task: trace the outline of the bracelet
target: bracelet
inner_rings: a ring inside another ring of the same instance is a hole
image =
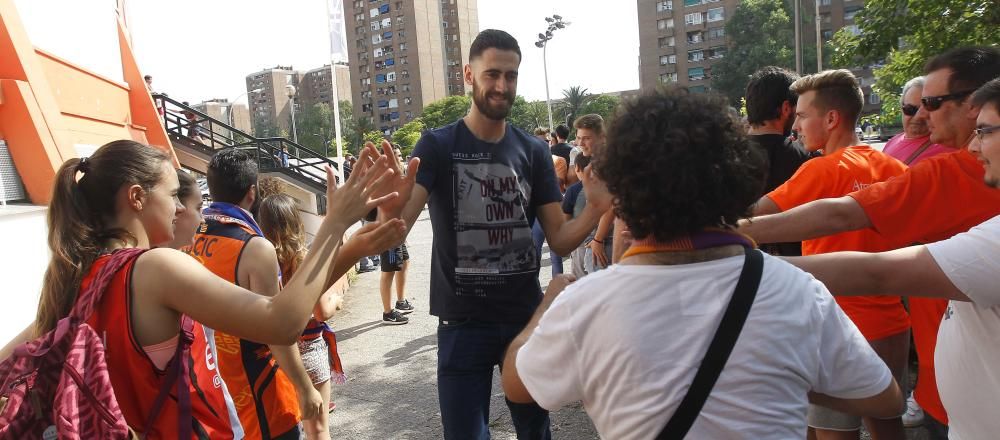
[[[595,242],[599,244],[604,244],[603,241],[598,240],[596,239],[592,239],[592,242]]]

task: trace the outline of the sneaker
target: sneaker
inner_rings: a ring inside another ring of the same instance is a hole
[[[408,314],[414,311],[413,307],[407,299],[402,299],[404,300],[397,301],[394,308],[402,314]]]
[[[911,392],[906,402],[906,411],[902,417],[902,420],[904,427],[914,427],[922,425],[924,420],[924,411],[915,400]]]
[[[408,318],[404,316],[395,310],[391,310],[391,311],[387,313],[383,313],[382,318],[382,323],[386,325],[400,325],[408,323]]]

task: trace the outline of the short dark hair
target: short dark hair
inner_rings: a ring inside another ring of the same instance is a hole
[[[554,131],[558,139],[565,140],[569,137],[570,132],[570,128],[565,124],[559,124]]]
[[[147,81],[152,79],[152,76],[150,75],[145,75],[144,78],[144,80],[148,80]]]
[[[604,129],[605,127],[603,118],[597,114],[587,114],[582,116],[581,116],[574,121],[574,127],[577,129],[586,129],[591,130],[598,136],[604,133]]]
[[[258,166],[253,157],[249,152],[236,148],[229,148],[216,153],[210,160],[207,171],[207,181],[211,197],[214,201],[237,204],[242,200],[251,187],[257,184],[258,178]]]
[[[757,125],[763,125],[766,121],[780,118],[782,104],[787,101],[794,107],[797,103],[798,95],[789,88],[799,78],[797,74],[782,68],[773,66],[768,66],[757,71],[751,76],[745,92],[747,117],[748,124]]]
[[[972,96],[972,105],[979,107],[983,107],[989,104],[993,105],[995,111],[1000,112],[1000,78],[996,78],[988,82],[978,89]]]
[[[739,219],[750,216],[752,206],[762,194],[767,168],[766,159],[760,150],[750,142],[740,122],[728,116],[726,99],[718,95],[693,93],[684,88],[666,87],[624,103],[608,130],[608,145],[614,147],[599,150],[593,159],[596,172],[606,183],[615,200],[614,209],[617,216],[624,220],[635,239],[644,239],[651,235],[661,242],[674,239],[708,228],[732,228]]]
[[[574,160],[575,162],[575,170],[581,171],[585,169],[591,162],[591,156],[586,156],[582,154],[577,154]]]
[[[948,83],[949,93],[953,93],[977,89],[989,81],[1000,76],[1000,48],[982,46],[980,47],[963,47],[950,50],[933,58],[926,63],[924,70],[927,74],[942,69],[948,68],[952,70]]]
[[[517,40],[507,32],[490,28],[479,33],[471,45],[469,55],[469,61],[479,57],[488,49],[492,48],[500,50],[513,51],[517,54],[520,60],[522,56]]]
[[[834,110],[838,111],[846,122],[845,126],[853,132],[854,127],[857,123],[864,105],[864,94],[857,79],[849,70],[843,69],[828,70],[800,78],[792,84],[791,89],[794,93],[801,95],[811,91],[815,91],[814,105],[825,111]]]

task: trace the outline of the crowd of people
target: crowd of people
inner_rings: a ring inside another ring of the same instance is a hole
[[[111,141],[86,158],[67,160],[57,172],[49,214],[50,261],[35,322],[0,351],[1,368],[21,361],[81,321],[101,337],[116,412],[144,438],[329,439],[330,385],[346,378],[329,321],[343,302],[330,286],[363,258],[380,254],[383,323],[402,324],[413,307],[404,295],[408,255],[404,238],[427,206],[432,230],[429,313],[437,317],[437,388],[445,439],[488,439],[494,369],[498,366],[514,429],[520,439],[551,439],[549,411],[580,400],[603,438],[650,439],[667,432],[675,438],[858,439],[863,425],[875,440],[904,438],[904,420],[921,410],[930,438],[986,439],[1000,429],[990,403],[1000,388],[993,366],[999,362],[1000,296],[992,285],[1000,228],[1000,52],[992,47],[956,48],[927,61],[924,74],[902,89],[903,132],[878,151],[860,141],[855,130],[864,102],[858,80],[846,69],[801,76],[769,66],[749,78],[745,121],[734,116],[723,97],[668,87],[622,103],[611,120],[584,114],[569,124],[528,133],[505,122],[516,96],[521,51],[515,38],[500,30],[485,30],[472,42],[463,75],[473,90],[469,114],[447,126],[425,132],[406,163],[388,141],[363,147],[339,186],[328,167],[327,214],[309,244],[294,198],[259,178],[255,159],[240,149],[221,150],[208,163],[209,207],[190,174],[176,170],[164,150],[131,141]],[[548,242],[553,277],[544,293],[538,279],[544,242]],[[919,358],[916,386],[907,405],[910,340]],[[45,417],[37,398],[18,417]],[[348,227],[367,217],[363,227],[345,239]],[[173,367],[183,373],[170,396]],[[563,256],[574,266],[563,275]]]

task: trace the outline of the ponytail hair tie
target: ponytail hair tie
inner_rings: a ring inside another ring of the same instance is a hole
[[[89,159],[88,157],[85,157],[81,158],[76,167],[77,172],[79,172],[85,174],[90,170],[90,166]]]

